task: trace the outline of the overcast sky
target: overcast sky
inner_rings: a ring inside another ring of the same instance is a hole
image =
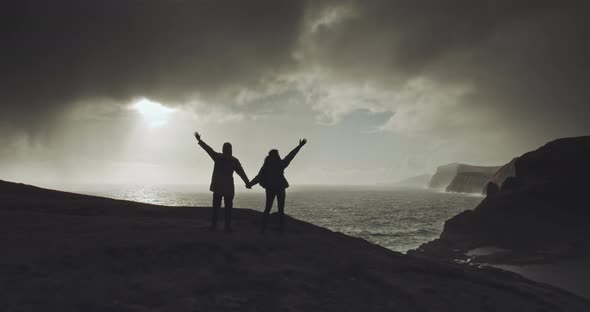
[[[191,136],[196,129],[215,150],[228,140],[251,178],[258,170],[269,149],[277,147],[283,157],[303,136],[310,140],[286,173],[292,184],[364,184],[385,183],[436,170],[436,166],[451,162],[499,165],[554,138],[590,134],[590,106],[587,100],[590,27],[583,1],[475,1],[471,0],[427,1],[303,1],[285,0],[219,1],[141,0],[61,1],[20,1],[2,5],[0,12],[0,132],[0,179],[42,184],[85,183],[205,184],[210,178],[212,163]]]

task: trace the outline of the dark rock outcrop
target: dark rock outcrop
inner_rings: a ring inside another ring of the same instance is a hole
[[[555,140],[534,151],[526,153],[513,161],[515,176],[506,178],[499,191],[495,194],[486,198],[473,210],[466,211],[448,220],[439,239],[421,246],[418,253],[445,258],[466,258],[465,254],[472,249],[484,247],[493,247],[508,250],[494,256],[488,255],[482,258],[473,257],[470,261],[492,263],[540,262],[566,258],[574,258],[589,254],[590,244],[587,239],[590,235],[590,213],[587,193],[590,186],[588,178],[590,174],[590,136]]]
[[[0,226],[2,230],[0,266],[0,300],[4,311],[381,311],[590,311],[590,302],[554,287],[529,281],[515,274],[489,268],[478,268],[403,255],[364,241],[290,218],[285,236],[272,231],[266,235],[259,235],[260,213],[252,210],[234,209],[234,234],[208,231],[210,209],[195,207],[165,207],[55,191],[0,181]]]
[[[485,194],[486,192],[487,196],[495,196],[499,191],[499,186],[493,182],[488,182],[485,189]]]
[[[514,176],[515,174],[515,164],[518,157],[517,157],[515,158],[514,158],[508,163],[501,167],[487,182],[491,182],[498,186],[499,187],[501,187],[505,181],[507,179]],[[483,194],[487,194],[487,191],[484,187],[483,192]]]

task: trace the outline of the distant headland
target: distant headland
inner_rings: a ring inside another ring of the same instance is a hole
[[[3,253],[0,275],[0,300],[5,310],[119,311],[432,311],[590,311],[590,302],[560,289],[527,280],[517,275],[494,269],[473,267],[400,254],[370,243],[290,218],[287,231],[283,236],[273,229],[263,237],[259,232],[260,212],[246,209],[235,209],[234,233],[209,232],[210,208],[194,207],[166,207],[49,190],[21,184],[0,181],[0,222],[3,233],[0,243]]]
[[[548,143],[536,150],[524,154],[499,169],[486,187],[493,191],[473,210],[468,210],[448,220],[439,239],[423,245],[412,254],[439,258],[453,261],[460,260],[480,264],[513,265],[547,265],[573,261],[577,264],[583,264],[584,269],[577,274],[578,280],[563,280],[555,278],[555,283],[590,297],[590,283],[582,276],[590,262],[590,244],[587,239],[590,235],[590,218],[588,193],[590,170],[590,136],[559,139]],[[552,277],[540,278],[540,280],[553,281]],[[558,267],[547,267],[547,270],[557,271]]]

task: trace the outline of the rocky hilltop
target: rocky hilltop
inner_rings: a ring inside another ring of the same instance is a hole
[[[240,208],[234,211],[234,234],[208,231],[210,209],[195,207],[165,207],[55,191],[0,181],[0,226],[2,230],[0,266],[0,299],[3,311],[454,311],[590,311],[590,302],[557,288],[530,281],[511,273],[489,268],[482,269],[400,254],[362,240],[289,218],[286,235],[271,230],[266,236],[259,233],[260,212]]]
[[[491,180],[501,167],[497,166],[476,166],[458,163],[453,163],[438,167],[436,172],[432,177],[428,186],[432,189],[444,190],[448,192],[475,193],[482,193],[487,182]]]
[[[439,239],[421,246],[417,253],[448,259],[467,258],[472,262],[499,263],[525,263],[554,261],[558,259],[583,257],[589,255],[590,245],[587,239],[590,234],[590,215],[587,192],[590,185],[588,178],[590,174],[590,136],[559,139],[549,143],[534,151],[526,153],[512,162],[515,176],[507,178],[495,194],[490,194],[473,210],[468,210],[448,220]],[[502,251],[471,257],[465,255],[470,251],[478,248],[492,248]]]

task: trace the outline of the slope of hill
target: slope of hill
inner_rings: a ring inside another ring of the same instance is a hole
[[[0,259],[0,299],[3,311],[590,311],[590,302],[556,288],[532,282],[513,274],[493,269],[480,269],[403,255],[364,241],[290,218],[284,236],[272,231],[264,235],[259,234],[260,213],[245,209],[234,209],[234,234],[208,231],[210,209],[194,207],[164,207],[54,191],[0,181],[0,228],[2,232],[0,243],[3,255]]]

